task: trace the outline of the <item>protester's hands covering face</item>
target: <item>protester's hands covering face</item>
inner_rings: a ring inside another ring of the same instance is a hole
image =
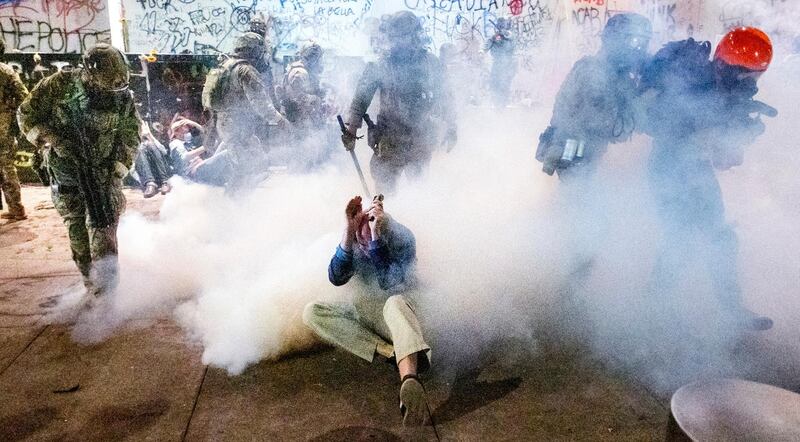
[[[348,203],[345,209],[346,227],[342,245],[345,250],[351,250],[353,243],[359,240],[359,231],[361,228],[362,224],[366,224],[366,217],[363,211],[362,204],[362,198],[359,196],[354,196]]]
[[[348,203],[345,209],[345,214],[348,232],[354,234],[358,230],[362,216],[363,218],[362,200],[361,196],[354,196]]]

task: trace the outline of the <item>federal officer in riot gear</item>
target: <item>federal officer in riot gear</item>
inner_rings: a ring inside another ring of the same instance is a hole
[[[252,32],[248,32],[237,38],[232,55],[218,68],[211,71],[207,77],[203,92],[203,105],[215,112],[216,130],[220,143],[214,155],[196,167],[196,178],[202,181],[217,184],[231,184],[243,177],[264,172],[268,165],[268,154],[271,132],[266,126],[285,126],[286,120],[275,108],[269,96],[269,91],[260,72],[268,68],[267,50],[263,36]]]
[[[17,141],[18,129],[16,118],[17,108],[28,95],[28,90],[12,67],[4,63],[0,63],[0,186],[9,210],[0,215],[0,218],[18,221],[26,218],[25,210],[21,202],[21,190],[18,176],[14,161],[18,145]],[[5,43],[0,39],[0,56],[5,53]]]
[[[490,74],[490,85],[493,102],[496,107],[504,107],[508,101],[511,87],[517,68],[515,58],[514,60],[515,41],[511,33],[511,22],[505,18],[498,18],[495,24],[495,33],[487,41],[485,46],[486,50],[492,57],[492,64]]]
[[[83,276],[89,295],[102,295],[113,288],[117,281],[117,223],[126,203],[122,190],[122,179],[131,165],[139,143],[140,120],[135,108],[132,93],[128,88],[129,72],[126,59],[121,51],[107,44],[100,43],[88,50],[83,57],[82,67],[75,69],[65,69],[44,79],[21,105],[18,112],[20,127],[30,142],[41,148],[50,178],[53,202],[67,227],[73,258]]]
[[[551,176],[556,171],[561,177],[574,174],[589,175],[605,152],[609,144],[627,141],[635,130],[640,119],[636,104],[641,67],[647,58],[647,49],[653,30],[648,19],[638,14],[624,13],[613,16],[609,19],[602,33],[602,46],[596,55],[584,57],[576,63],[563,83],[557,95],[550,125],[541,136],[536,158],[543,163],[543,171]]]
[[[282,108],[288,120],[292,122],[295,128],[307,129],[312,127],[319,128],[326,116],[323,108],[325,96],[325,91],[321,84],[320,77],[324,69],[323,58],[324,51],[319,44],[312,41],[305,43],[298,54],[299,59],[289,65],[283,80],[281,89],[282,93]]]
[[[575,64],[558,92],[550,125],[540,136],[536,159],[543,163],[543,171],[549,175],[557,173],[560,180],[558,205],[559,209],[553,217],[559,225],[565,226],[568,260],[565,266],[568,274],[562,289],[565,312],[582,311],[580,292],[594,269],[595,258],[604,246],[603,239],[606,235],[608,210],[605,205],[609,194],[603,183],[595,177],[596,168],[611,143],[628,141],[640,122],[637,97],[641,68],[646,59],[651,30],[650,22],[644,16],[625,12],[609,19],[602,33],[602,45],[597,54],[584,57]]]
[[[649,180],[667,240],[658,258],[651,289],[659,295],[670,295],[675,288],[678,275],[687,269],[690,257],[700,258],[711,278],[713,292],[736,326],[763,331],[772,326],[772,321],[747,309],[743,304],[737,269],[737,235],[725,219],[724,203],[715,170],[725,170],[743,163],[743,149],[765,131],[761,115],[774,117],[778,111],[752,98],[758,93],[757,80],[768,69],[773,52],[769,37],[759,29],[745,27],[732,30],[719,42],[712,59],[710,42],[698,42],[691,39],[669,43],[657,53],[643,72],[643,96],[648,101],[646,132],[653,136],[653,147],[649,161]]]
[[[380,92],[380,106],[376,126],[370,129],[370,146],[374,151],[370,166],[378,191],[384,193],[393,191],[400,175],[404,172],[410,177],[417,177],[425,170],[431,158],[437,135],[436,125],[446,119],[448,126],[447,130],[449,143],[454,145],[456,136],[455,118],[451,104],[452,96],[446,84],[443,67],[435,55],[426,50],[423,44],[423,30],[418,18],[408,10],[393,14],[383,23],[382,28],[385,33],[388,47],[377,62],[368,63],[359,81],[347,118],[347,130],[343,137],[343,143],[347,149],[354,149],[357,130],[362,126],[362,122],[375,93]]]

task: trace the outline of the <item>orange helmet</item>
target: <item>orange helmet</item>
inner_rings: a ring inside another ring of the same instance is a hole
[[[716,49],[714,57],[715,61],[719,60],[731,66],[738,66],[753,71],[761,72],[766,71],[772,59],[773,53],[772,43],[767,35],[762,31],[753,27],[739,27],[728,32],[719,43]]]

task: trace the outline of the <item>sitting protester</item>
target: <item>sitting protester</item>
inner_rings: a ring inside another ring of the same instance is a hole
[[[400,407],[404,425],[423,425],[428,414],[425,392],[417,374],[429,368],[430,347],[426,343],[413,307],[407,296],[416,286],[415,272],[416,254],[415,237],[409,229],[384,213],[382,199],[376,198],[368,211],[363,211],[360,196],[349,200],[345,211],[346,225],[343,237],[329,265],[329,280],[336,286],[344,286],[355,274],[367,289],[358,291],[352,303],[312,303],[306,306],[303,316],[304,323],[323,339],[340,347],[369,362],[377,355],[396,360],[401,380]]]
[[[163,145],[157,141],[150,131],[146,123],[143,123],[141,127],[141,141],[138,147],[134,163],[135,178],[139,181],[145,198],[151,198],[160,192],[164,195],[171,190],[171,186],[167,181],[171,175],[171,173],[166,156],[167,152]]]
[[[185,177],[190,177],[193,173],[194,166],[196,166],[202,162],[206,149],[203,144],[203,129],[201,125],[191,120],[183,118],[175,118],[170,128],[169,159],[175,174]]]

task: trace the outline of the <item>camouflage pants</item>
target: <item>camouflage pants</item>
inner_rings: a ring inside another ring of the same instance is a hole
[[[376,185],[376,193],[384,193],[389,194],[394,192],[400,175],[405,171],[407,178],[412,179],[420,178],[427,169],[432,156],[432,152],[426,143],[421,143],[415,140],[393,140],[386,137],[380,140],[378,147],[370,162],[370,170]]]
[[[16,143],[14,138],[5,133],[0,134],[0,172],[2,183],[2,189],[8,208],[9,213],[16,214],[24,212],[21,202],[21,195],[20,184],[16,168],[14,165],[14,159],[16,151]]]
[[[83,277],[87,290],[96,294],[102,294],[114,288],[118,282],[117,237],[117,221],[125,206],[125,199],[120,185],[112,185],[107,191],[111,192],[116,215],[114,222],[110,226],[102,228],[95,227],[92,220],[87,211],[82,195],[75,189],[64,191],[59,190],[57,186],[53,186],[52,198],[56,209],[61,216],[68,231],[72,257]]]

